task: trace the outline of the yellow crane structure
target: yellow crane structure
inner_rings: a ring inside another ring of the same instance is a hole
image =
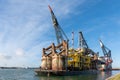
[[[87,44],[83,36],[82,32],[79,32],[79,40],[80,44],[79,47],[81,48],[75,49],[73,48],[69,49],[68,54],[68,65],[70,69],[81,70],[86,69],[90,69],[91,63],[91,56],[89,55],[90,53],[90,49],[89,49]]]

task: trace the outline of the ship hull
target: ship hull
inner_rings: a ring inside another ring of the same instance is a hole
[[[107,71],[110,70],[108,71],[112,70],[112,65],[110,64],[106,65],[105,63],[103,66],[101,66],[100,70],[103,71]]]
[[[66,70],[59,71],[47,70],[43,70],[37,69],[35,70],[36,74],[36,75],[45,76],[68,76],[75,75],[88,74],[98,74],[100,72],[97,70],[90,70],[76,71],[64,71]]]

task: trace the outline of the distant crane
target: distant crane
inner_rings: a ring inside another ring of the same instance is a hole
[[[94,55],[94,52],[90,49],[89,48],[86,42],[86,41],[83,36],[82,32],[79,32],[79,48],[81,49],[81,53],[82,52],[86,55],[90,54]]]
[[[58,45],[59,44],[64,40],[68,41],[68,39],[65,33],[60,26],[55,15],[54,16],[54,12],[53,12],[51,7],[50,6],[49,4],[48,6],[51,13],[53,25],[55,30],[57,41]],[[66,39],[65,40],[65,38],[66,38]]]
[[[88,49],[89,48],[83,36],[82,32],[79,32],[79,47],[82,48],[87,48]]]
[[[100,45],[102,49],[104,56],[109,58],[110,60],[111,58],[111,50],[106,47],[100,39],[99,42],[100,40]]]

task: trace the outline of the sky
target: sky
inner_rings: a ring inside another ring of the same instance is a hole
[[[51,19],[51,15],[47,5],[51,6],[57,18],[60,25],[68,37],[71,42],[72,37],[71,36],[71,32],[74,31],[75,40],[74,43],[74,47],[77,48],[78,46],[78,32],[82,30],[85,39],[89,47],[90,48],[95,52],[100,52],[98,53],[102,56],[103,54],[101,48],[100,49],[99,39],[101,39],[105,45],[107,47],[111,50],[113,62],[113,67],[118,68],[120,68],[120,50],[120,36],[120,4],[119,6],[120,1],[118,0],[66,0],[0,0],[0,66],[4,66],[11,67],[11,66],[18,67],[39,67],[41,62],[42,48],[49,46],[53,41],[56,45],[56,38],[54,28]]]

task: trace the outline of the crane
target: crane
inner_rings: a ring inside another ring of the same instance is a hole
[[[83,36],[82,32],[79,32],[79,47],[82,48],[88,48],[88,46]]]
[[[89,48],[86,42],[86,41],[83,36],[82,32],[80,30],[79,35],[79,48],[82,50],[80,51],[84,53],[84,55],[86,55],[90,54],[94,55],[94,52],[90,49]]]
[[[57,43],[60,44],[63,40],[66,40],[68,43],[68,39],[65,33],[60,26],[55,15],[54,14],[54,13],[51,7],[49,6],[51,5],[48,5],[52,18],[53,25],[54,27],[57,40]],[[67,39],[65,39],[65,38],[66,38]]]
[[[103,53],[105,57],[111,58],[111,50],[106,47],[100,39],[99,42],[100,40],[100,45],[102,49]]]

